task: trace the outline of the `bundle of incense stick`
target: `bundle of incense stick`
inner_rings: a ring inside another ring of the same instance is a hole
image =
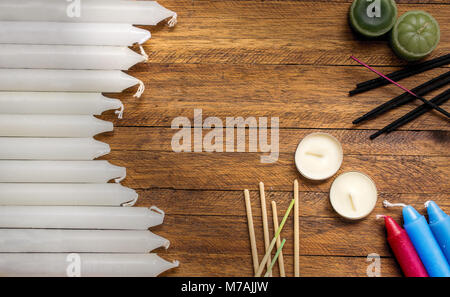
[[[387,126],[371,136],[370,139],[374,139],[384,133],[388,133],[409,122],[426,112],[432,109],[434,109],[449,118],[450,118],[450,113],[438,106],[446,102],[446,92],[429,101],[421,96],[446,85],[450,82],[450,71],[439,76],[411,90],[404,87],[389,77],[402,77],[397,74],[403,75],[410,74],[424,69],[428,70],[439,66],[450,58],[450,56],[446,55],[437,59],[422,63],[420,68],[417,64],[415,68],[392,73],[388,75],[384,75],[378,71],[352,56],[350,57],[354,60],[370,70],[380,76],[380,79],[393,84],[405,91],[402,95],[396,97],[370,111],[364,115],[353,121],[353,124],[357,124],[377,116],[397,107],[412,101],[417,98],[418,99],[425,103],[419,110],[416,109]]]
[[[450,63],[450,54],[445,55],[422,63],[412,65],[398,71],[388,74],[387,77],[393,80],[398,81],[423,72],[439,67],[444,66]],[[349,92],[350,97],[351,96],[365,92],[385,85],[389,84],[389,82],[382,78],[376,78],[368,81],[357,84],[357,88]]]
[[[286,239],[280,240],[280,234],[293,207],[294,209],[294,275],[299,277],[299,210],[298,187],[298,181],[294,180],[294,198],[291,202],[282,220],[280,225],[278,225],[278,217],[276,203],[272,200],[273,221],[275,234],[269,244],[269,234],[264,185],[261,181],[259,185],[261,205],[263,226],[265,246],[266,253],[261,262],[259,262],[258,254],[251,207],[250,194],[248,190],[244,190],[245,202],[248,222],[248,226],[253,263],[254,274],[257,277],[261,276],[265,266],[267,266],[267,271],[264,277],[272,276],[272,268],[278,259],[280,274],[281,277],[286,277],[282,250]],[[270,260],[275,243],[277,246],[277,250],[273,259],[274,260]]]
[[[426,104],[422,104],[424,105],[419,106],[413,110],[397,120],[375,133],[370,136],[370,139],[374,139],[384,133],[388,133],[393,131],[401,126],[406,124],[417,118],[422,115],[428,111],[432,109],[431,107]],[[429,101],[437,105],[442,105],[450,99],[450,89],[447,90],[433,98],[433,99]]]
[[[407,92],[406,92],[382,104],[364,115],[353,121],[353,124],[358,124],[383,114],[393,109],[406,104],[414,100],[416,98]],[[410,90],[418,95],[423,96],[450,83],[450,71],[445,73],[422,84],[417,87]]]

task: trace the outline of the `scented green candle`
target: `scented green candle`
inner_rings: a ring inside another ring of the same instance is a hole
[[[423,11],[409,11],[402,15],[395,24],[392,31],[391,40],[392,47],[398,56],[407,60],[410,61],[418,60],[428,55],[435,49],[439,42],[440,38],[440,30],[437,21],[429,14]]]
[[[352,28],[357,32],[367,37],[377,37],[385,34],[391,30],[395,23],[397,18],[397,8],[394,0],[355,0],[351,6],[349,15]]]

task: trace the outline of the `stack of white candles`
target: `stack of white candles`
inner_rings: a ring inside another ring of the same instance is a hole
[[[155,276],[166,270],[177,266],[178,262],[170,263],[149,252],[157,248],[170,246],[168,240],[149,232],[149,228],[163,223],[164,212],[155,207],[147,208],[132,207],[139,197],[136,192],[119,184],[126,176],[126,169],[95,159],[110,152],[110,145],[94,140],[94,135],[113,130],[113,124],[93,117],[113,108],[121,118],[124,108],[120,100],[103,97],[102,92],[114,93],[139,84],[139,88],[135,96],[139,97],[144,91],[144,84],[139,80],[121,71],[147,59],[141,45],[151,37],[149,32],[132,25],[154,25],[168,18],[172,27],[176,21],[176,14],[153,1],[107,0],[64,1],[58,0],[1,0],[0,8],[0,276]],[[141,54],[132,51],[129,46],[140,44]]]

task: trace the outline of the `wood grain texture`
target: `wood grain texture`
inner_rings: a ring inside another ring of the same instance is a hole
[[[128,99],[136,90],[130,90],[120,97],[127,102],[125,119],[116,123],[122,126],[161,126],[170,127],[173,119],[180,116],[187,117],[192,121],[194,109],[202,109],[204,118],[211,116],[219,117],[224,121],[226,117],[237,116],[246,117],[279,117],[281,128],[380,129],[411,110],[420,103],[416,102],[392,111],[374,120],[355,127],[352,121],[366,112],[404,92],[393,86],[388,86],[353,97],[348,97],[348,91],[352,89],[356,83],[373,77],[370,71],[359,67],[352,67],[288,65],[284,66],[276,65],[191,65],[164,65],[144,64],[139,71],[133,71],[129,73],[144,81],[148,90],[141,98]],[[449,130],[448,120],[435,111],[421,116],[419,120],[406,125],[401,129],[426,130]],[[438,69],[401,81],[407,87],[413,87],[449,70]],[[425,97],[430,99],[442,89]],[[396,68],[383,68],[386,73]],[[450,109],[449,101],[442,107]]]
[[[292,182],[297,177],[300,182],[300,276],[366,276],[368,253],[381,254],[382,276],[401,276],[400,271],[386,242],[383,223],[375,219],[375,214],[388,214],[400,222],[400,210],[382,208],[383,199],[411,204],[424,214],[423,202],[433,199],[446,211],[450,213],[450,167],[449,156],[450,128],[448,120],[434,112],[428,113],[397,131],[372,141],[368,140],[369,135],[416,107],[419,103],[413,102],[359,126],[353,126],[350,121],[402,92],[395,87],[387,86],[353,97],[348,97],[348,92],[356,83],[373,78],[373,74],[351,61],[348,55],[354,55],[385,73],[399,69],[404,63],[393,54],[386,39],[363,40],[353,34],[348,25],[347,14],[351,0],[289,1],[246,1],[160,0],[161,4],[179,13],[179,25],[170,29],[164,24],[154,27],[142,27],[152,31],[153,38],[145,45],[150,61],[135,66],[128,73],[146,82],[147,90],[141,99],[132,98],[135,88],[109,96],[122,99],[126,107],[124,120],[117,120],[112,112],[104,115],[102,119],[115,121],[116,130],[96,138],[111,144],[112,153],[103,158],[128,169],[128,177],[123,184],[137,189],[140,195],[138,206],[156,205],[166,211],[166,222],[151,230],[171,240],[172,244],[168,250],[157,251],[166,259],[182,261],[180,267],[168,272],[163,276],[252,276],[252,267],[243,193],[243,189],[250,189],[259,254],[261,258],[264,250],[260,206],[257,189],[259,180],[265,182],[267,202],[276,201],[280,219],[292,198]],[[343,143],[344,161],[339,173],[356,170],[364,172],[373,178],[379,191],[379,200],[373,213],[363,221],[349,222],[341,219],[333,210],[329,202],[328,194],[332,179],[322,182],[312,182],[300,177],[294,166],[294,152],[300,140],[311,132],[329,132]],[[223,120],[227,117],[280,117],[279,161],[273,164],[260,164],[262,153],[173,153],[170,142],[176,130],[170,128],[174,118],[182,116],[192,120],[194,109],[202,109],[204,118],[214,116]],[[430,58],[450,52],[450,6],[447,0],[398,0],[399,13],[418,8],[430,12],[441,24],[441,43]],[[287,276],[293,276],[293,221],[290,217],[282,233],[287,242],[284,251]],[[402,81],[405,86],[414,87],[450,69],[442,67]],[[444,89],[425,96],[430,98]],[[279,275],[277,266],[273,275]],[[450,109],[449,102],[443,108]]]
[[[378,47],[370,46],[363,40],[354,36],[348,24],[347,14],[351,1],[345,3],[309,1],[185,1],[174,0],[163,2],[168,6],[179,12],[181,25],[173,29],[161,28],[164,33],[155,32],[154,39],[159,38],[165,42],[155,46],[150,42],[146,48],[151,54],[151,62],[164,63],[280,64],[337,65],[356,65],[347,58],[351,53],[358,53],[358,57],[373,65],[396,65],[405,64],[392,54],[386,41],[375,41]],[[415,4],[402,4],[398,6],[400,15],[409,10],[422,9],[432,13],[440,24],[442,32],[448,32],[448,4],[421,5],[419,1],[411,1]],[[438,55],[449,52],[448,36],[443,36],[441,45],[433,55]]]

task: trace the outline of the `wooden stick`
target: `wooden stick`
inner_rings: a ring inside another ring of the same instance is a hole
[[[277,209],[276,202],[274,201],[271,202],[272,206],[273,218],[274,230],[277,230],[279,226],[278,219]],[[284,259],[282,251],[281,251],[278,258],[278,261],[280,273],[281,278],[286,276],[285,271],[284,263]],[[278,237],[276,243],[277,249],[280,249],[281,245],[281,242],[280,237]]]
[[[268,269],[268,270],[264,276],[264,277],[268,277],[269,275],[272,271],[274,265],[276,261],[279,257],[279,256],[282,252],[282,249],[286,241],[284,238],[281,244],[278,248],[274,257]]]
[[[267,253],[270,244],[269,231],[267,213],[264,184],[265,183],[261,182],[259,184],[260,195],[261,209],[262,214],[263,232],[264,236],[265,252]],[[267,269],[269,269],[271,261],[271,256],[269,253],[269,256],[267,264]],[[272,277],[272,273],[270,272],[268,277]]]
[[[257,249],[256,244],[255,233],[254,229],[252,213],[251,206],[249,191],[246,189],[244,193],[246,208],[248,223],[248,225],[250,240],[252,254],[254,271],[256,273],[258,269],[259,262]]]
[[[295,203],[294,208],[294,274],[295,278],[300,276],[299,254],[299,185],[297,180],[295,180],[294,183],[294,199]]]
[[[260,277],[265,266],[267,262],[268,258],[271,253],[271,252],[275,245],[276,241],[276,240],[279,236],[294,205],[295,201],[293,198],[283,218],[279,227],[275,233],[275,235],[271,242],[269,247],[269,251],[266,253],[261,262],[259,265],[257,272],[255,273],[255,277]]]

